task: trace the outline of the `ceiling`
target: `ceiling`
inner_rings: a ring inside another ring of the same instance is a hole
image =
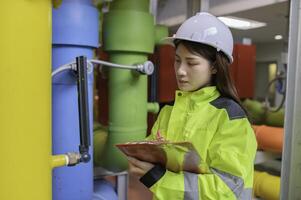
[[[255,29],[243,30],[231,29],[235,42],[242,41],[242,38],[250,38],[253,43],[287,43],[289,7],[289,1],[283,0],[254,0],[250,1],[244,0],[209,0],[209,12],[218,16],[225,16],[227,15],[249,19],[267,23],[267,26]],[[159,23],[163,22],[163,24],[169,20],[172,19],[177,22],[177,25],[170,26],[170,34],[175,33],[181,23],[185,20],[187,11],[187,1],[179,0],[159,0],[158,9],[157,22]],[[275,40],[274,36],[280,33],[284,38],[281,40]]]
[[[288,28],[288,2],[283,2],[261,7],[252,9],[240,12],[230,14],[230,15],[249,19],[267,23],[267,26],[259,28],[247,30],[243,30],[231,29],[233,35],[236,40],[240,40],[244,37],[251,38],[254,43],[277,42],[274,38],[275,35],[280,34],[283,36],[283,40],[279,40],[278,42],[287,42]]]

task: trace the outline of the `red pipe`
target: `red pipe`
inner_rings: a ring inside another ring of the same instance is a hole
[[[284,129],[282,128],[266,126],[265,125],[257,126],[253,125],[252,127],[253,127],[256,137],[258,145],[258,149],[260,149],[268,151],[277,153],[281,153],[282,152],[283,142],[283,137]]]

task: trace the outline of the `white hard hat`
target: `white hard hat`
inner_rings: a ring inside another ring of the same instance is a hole
[[[165,38],[165,41],[170,44],[174,45],[174,39],[185,40],[205,44],[214,47],[219,51],[222,51],[229,59],[232,64],[233,60],[232,54],[233,48],[233,39],[232,34],[229,28],[221,21],[217,17],[205,12],[201,12],[186,20],[179,28],[176,33],[173,37]]]

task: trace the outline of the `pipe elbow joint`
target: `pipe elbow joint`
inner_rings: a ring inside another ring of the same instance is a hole
[[[91,155],[87,152],[85,152],[81,154],[80,162],[87,163],[91,160]]]

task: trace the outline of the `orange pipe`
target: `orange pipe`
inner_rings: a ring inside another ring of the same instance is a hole
[[[258,149],[262,149],[268,151],[277,153],[281,153],[282,152],[283,142],[283,137],[284,129],[282,128],[272,127],[263,125],[259,126],[252,125],[254,126],[251,127],[253,127],[256,137],[258,145]]]

